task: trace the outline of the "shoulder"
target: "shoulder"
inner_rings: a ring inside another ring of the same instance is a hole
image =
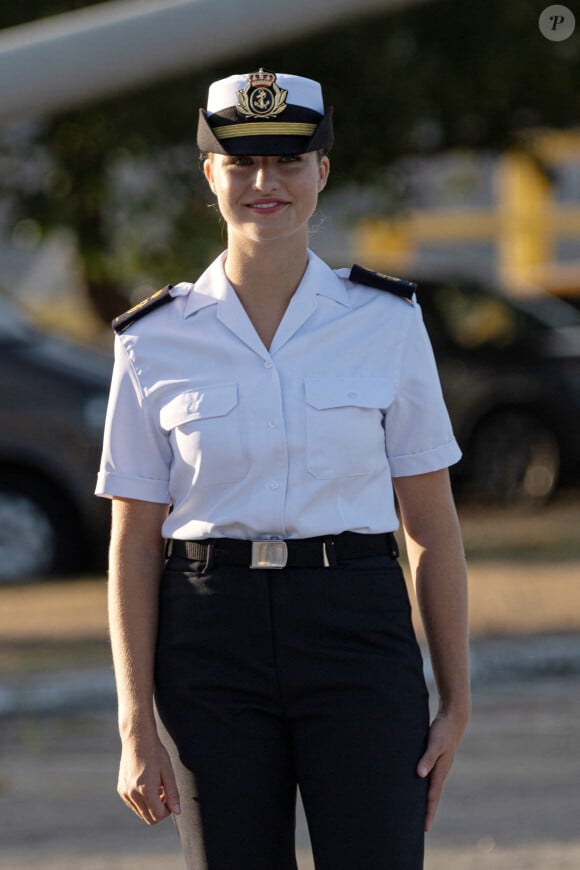
[[[341,277],[347,277],[351,283],[361,285],[391,294],[413,305],[416,301],[415,292],[417,288],[416,283],[370,270],[355,263],[350,270],[340,270]]]
[[[392,347],[407,348],[416,341],[423,343],[425,330],[421,307],[416,296],[417,284],[412,281],[379,273],[356,264],[351,267],[335,270],[335,274],[342,280],[352,309],[363,313],[370,328],[382,330]]]
[[[138,321],[155,311],[188,293],[192,285],[185,282],[176,285],[168,284],[145,299],[135,305],[125,312],[114,318],[111,325],[116,334],[121,335]]]
[[[172,301],[174,297],[172,296],[171,291],[174,285],[169,284],[135,305],[127,311],[114,318],[112,322],[112,328],[117,334],[121,334],[126,330],[134,323],[144,317],[152,311]]]

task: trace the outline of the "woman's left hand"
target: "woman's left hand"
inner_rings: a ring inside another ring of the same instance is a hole
[[[451,714],[439,713],[430,726],[427,748],[417,765],[417,774],[422,778],[430,776],[425,823],[425,832],[428,832],[433,822],[445,780],[452,766],[456,749],[466,728],[468,716],[455,716]]]

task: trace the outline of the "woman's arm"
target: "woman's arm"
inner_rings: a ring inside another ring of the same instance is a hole
[[[179,798],[169,758],[157,735],[153,703],[153,674],[158,612],[158,591],[163,562],[163,545],[161,527],[168,511],[168,505],[126,499],[114,498],[112,509],[112,530],[109,557],[109,584],[108,591],[110,635],[117,689],[122,753],[119,775],[118,792],[126,803],[149,824],[154,824],[172,813],[180,813]]]
[[[439,699],[439,710],[430,730],[428,746],[417,767],[418,774],[423,777],[431,774],[425,829],[430,830],[445,779],[451,767],[455,751],[468,722],[470,711],[467,605],[467,578],[462,540],[447,469],[441,471],[395,479],[394,484],[404,529],[410,566],[430,653]]]

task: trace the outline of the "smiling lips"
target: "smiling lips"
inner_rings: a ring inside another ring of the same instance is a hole
[[[249,209],[268,214],[276,213],[283,209],[289,202],[279,199],[274,199],[270,198],[268,199],[260,199],[247,204]]]

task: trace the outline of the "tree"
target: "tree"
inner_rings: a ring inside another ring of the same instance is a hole
[[[189,74],[43,122],[27,139],[27,146],[45,166],[35,186],[30,180],[18,190],[14,178],[3,181],[4,192],[12,193],[9,221],[31,216],[47,233],[56,225],[69,225],[77,231],[92,297],[105,320],[121,309],[135,284],[158,285],[183,278],[195,278],[200,268],[224,243],[218,219],[206,213],[210,199],[197,166],[195,147],[196,107],[204,104],[208,83],[235,70],[250,70],[259,66],[306,75],[324,82],[327,102],[336,108],[336,143],[333,153],[333,185],[354,181],[377,183],[395,159],[409,153],[427,154],[454,147],[505,149],[521,130],[532,126],[573,126],[580,115],[580,33],[559,44],[543,38],[537,24],[545,0],[470,0],[442,0],[405,8],[330,29],[302,41],[235,58],[198,74]],[[0,23],[4,26],[51,12],[88,5],[70,0],[30,0],[2,10]]]

